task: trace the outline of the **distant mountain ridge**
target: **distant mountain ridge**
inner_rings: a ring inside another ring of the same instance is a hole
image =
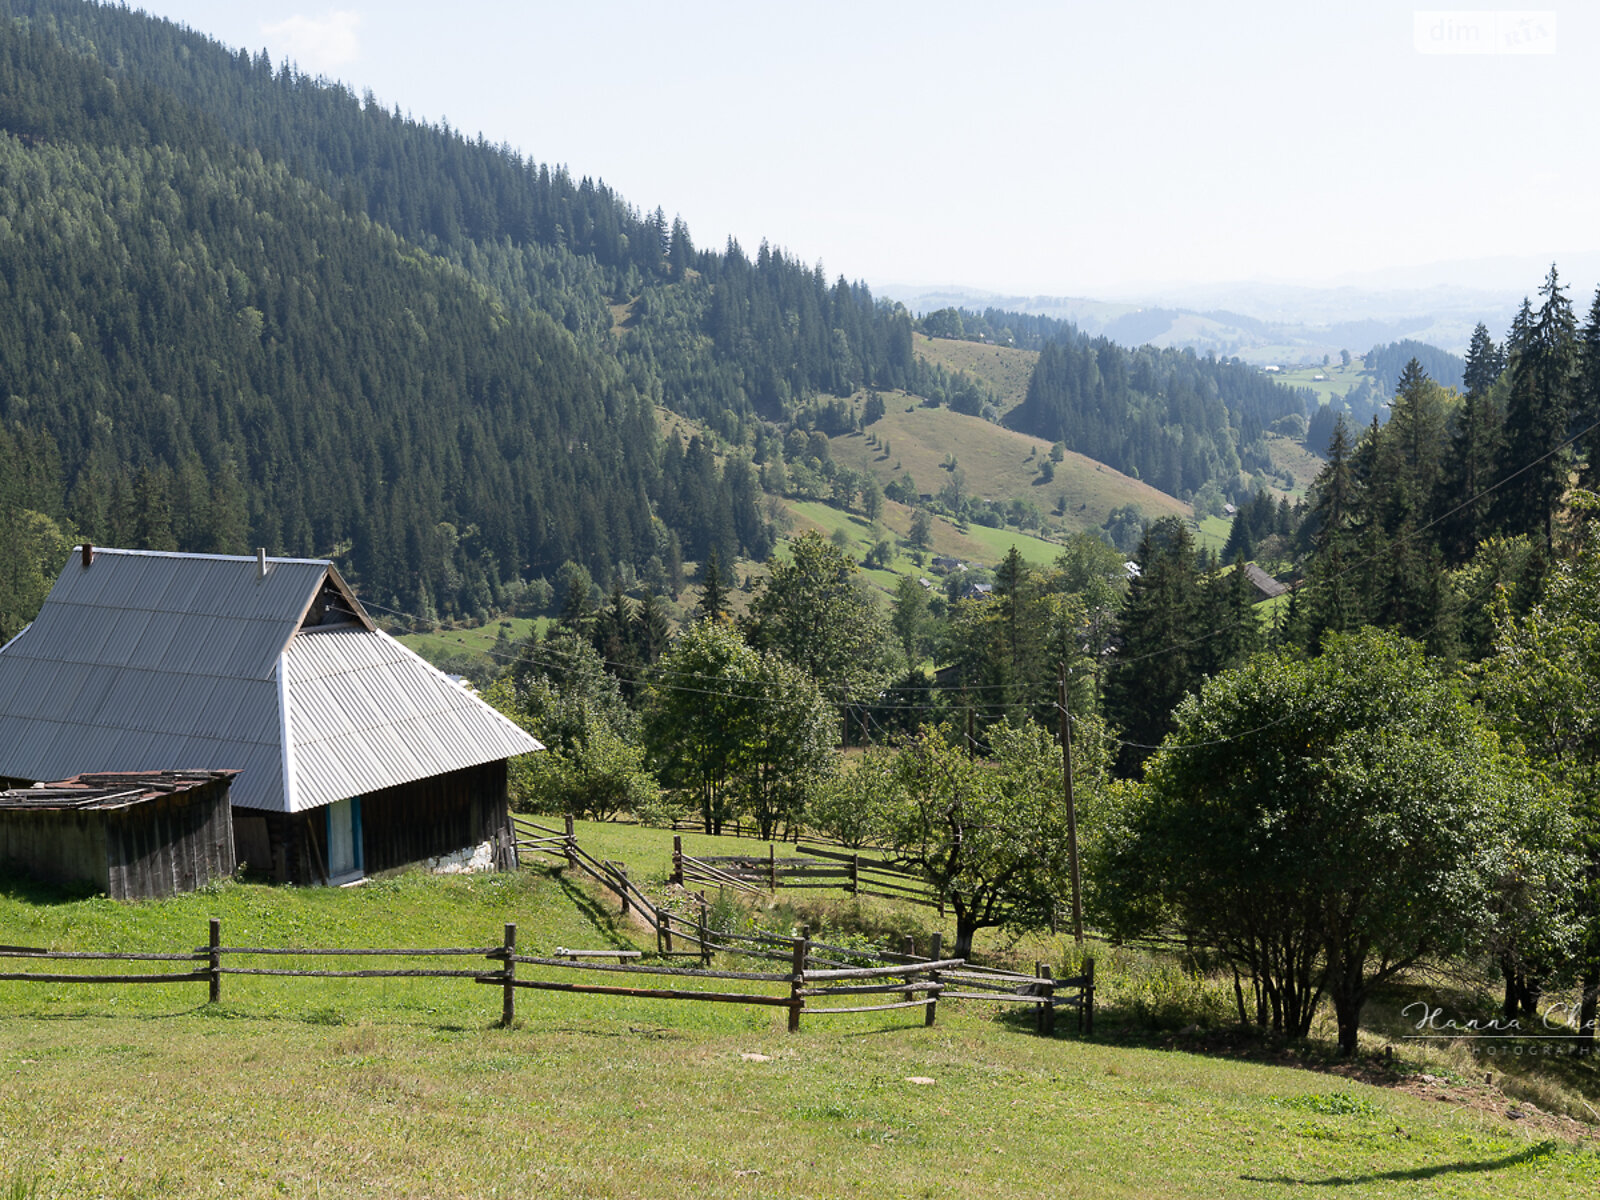
[[[1150,344],[1162,348],[1189,348],[1259,365],[1319,362],[1325,354],[1337,358],[1343,349],[1359,355],[1374,346],[1412,338],[1459,356],[1464,355],[1474,327],[1481,322],[1493,331],[1507,328],[1524,293],[1506,289],[1447,286],[1395,289],[1245,284],[1187,285],[1136,298],[1005,295],[971,288],[879,285],[916,313],[951,307],[1007,309],[1070,321],[1082,331],[1128,345]],[[1525,289],[1532,293],[1538,281],[1535,275]]]

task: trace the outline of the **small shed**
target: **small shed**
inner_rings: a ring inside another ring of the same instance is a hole
[[[236,867],[229,792],[236,770],[95,773],[26,788],[0,791],[0,862],[9,870],[63,886],[86,886],[119,900],[158,898],[194,890],[213,880],[231,877]]]
[[[1254,563],[1247,563],[1244,568],[1247,580],[1259,596],[1258,602],[1278,597],[1290,590],[1287,585],[1280,582]]]

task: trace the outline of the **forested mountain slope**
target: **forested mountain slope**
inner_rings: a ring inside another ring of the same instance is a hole
[[[684,559],[766,555],[772,542],[755,479],[785,455],[793,429],[831,433],[828,399],[871,389],[906,392],[981,417],[995,398],[981,379],[913,353],[913,314],[769,246],[697,248],[683,222],[636,209],[605,187],[447,128],[412,122],[377,102],[141,13],[80,0],[0,0],[0,456],[21,463],[0,500],[0,553],[28,563],[32,579],[72,536],[142,547],[335,555],[373,601],[424,614],[487,613],[571,558],[595,572],[671,586]],[[1018,345],[1046,349],[1017,426],[1104,460],[1181,496],[1211,477],[1232,486],[1257,428],[1300,403],[1290,392],[1237,387],[1223,364],[1136,352],[1095,344],[1100,383],[1072,392],[1057,367],[1088,344],[1069,325],[1013,314],[982,315]],[[662,442],[652,406],[684,412],[723,441],[716,449]],[[0,581],[0,612],[26,613],[15,586]],[[1120,445],[1104,431],[1132,428]]]

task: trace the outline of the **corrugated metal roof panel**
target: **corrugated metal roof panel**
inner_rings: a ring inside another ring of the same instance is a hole
[[[246,807],[281,810],[287,805],[276,663],[285,650],[296,765],[297,807],[304,808],[540,748],[534,739],[385,635],[363,628],[294,633],[299,619],[328,574],[328,563],[315,560],[271,560],[263,580],[253,558],[99,550],[88,569],[73,555],[33,626],[0,654],[0,774],[55,780],[88,771],[159,769],[238,769],[231,799]]]
[[[292,640],[285,658],[288,677],[290,734],[295,741],[297,806],[305,808],[541,748],[536,740],[386,635],[364,629],[303,633]]]

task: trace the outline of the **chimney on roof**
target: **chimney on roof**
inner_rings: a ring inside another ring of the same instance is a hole
[[[267,560],[265,547],[257,549],[258,580],[263,580],[267,573]]]
[[[81,557],[82,567],[86,569],[91,566],[94,559],[94,548],[92,544],[86,542],[81,545]]]

